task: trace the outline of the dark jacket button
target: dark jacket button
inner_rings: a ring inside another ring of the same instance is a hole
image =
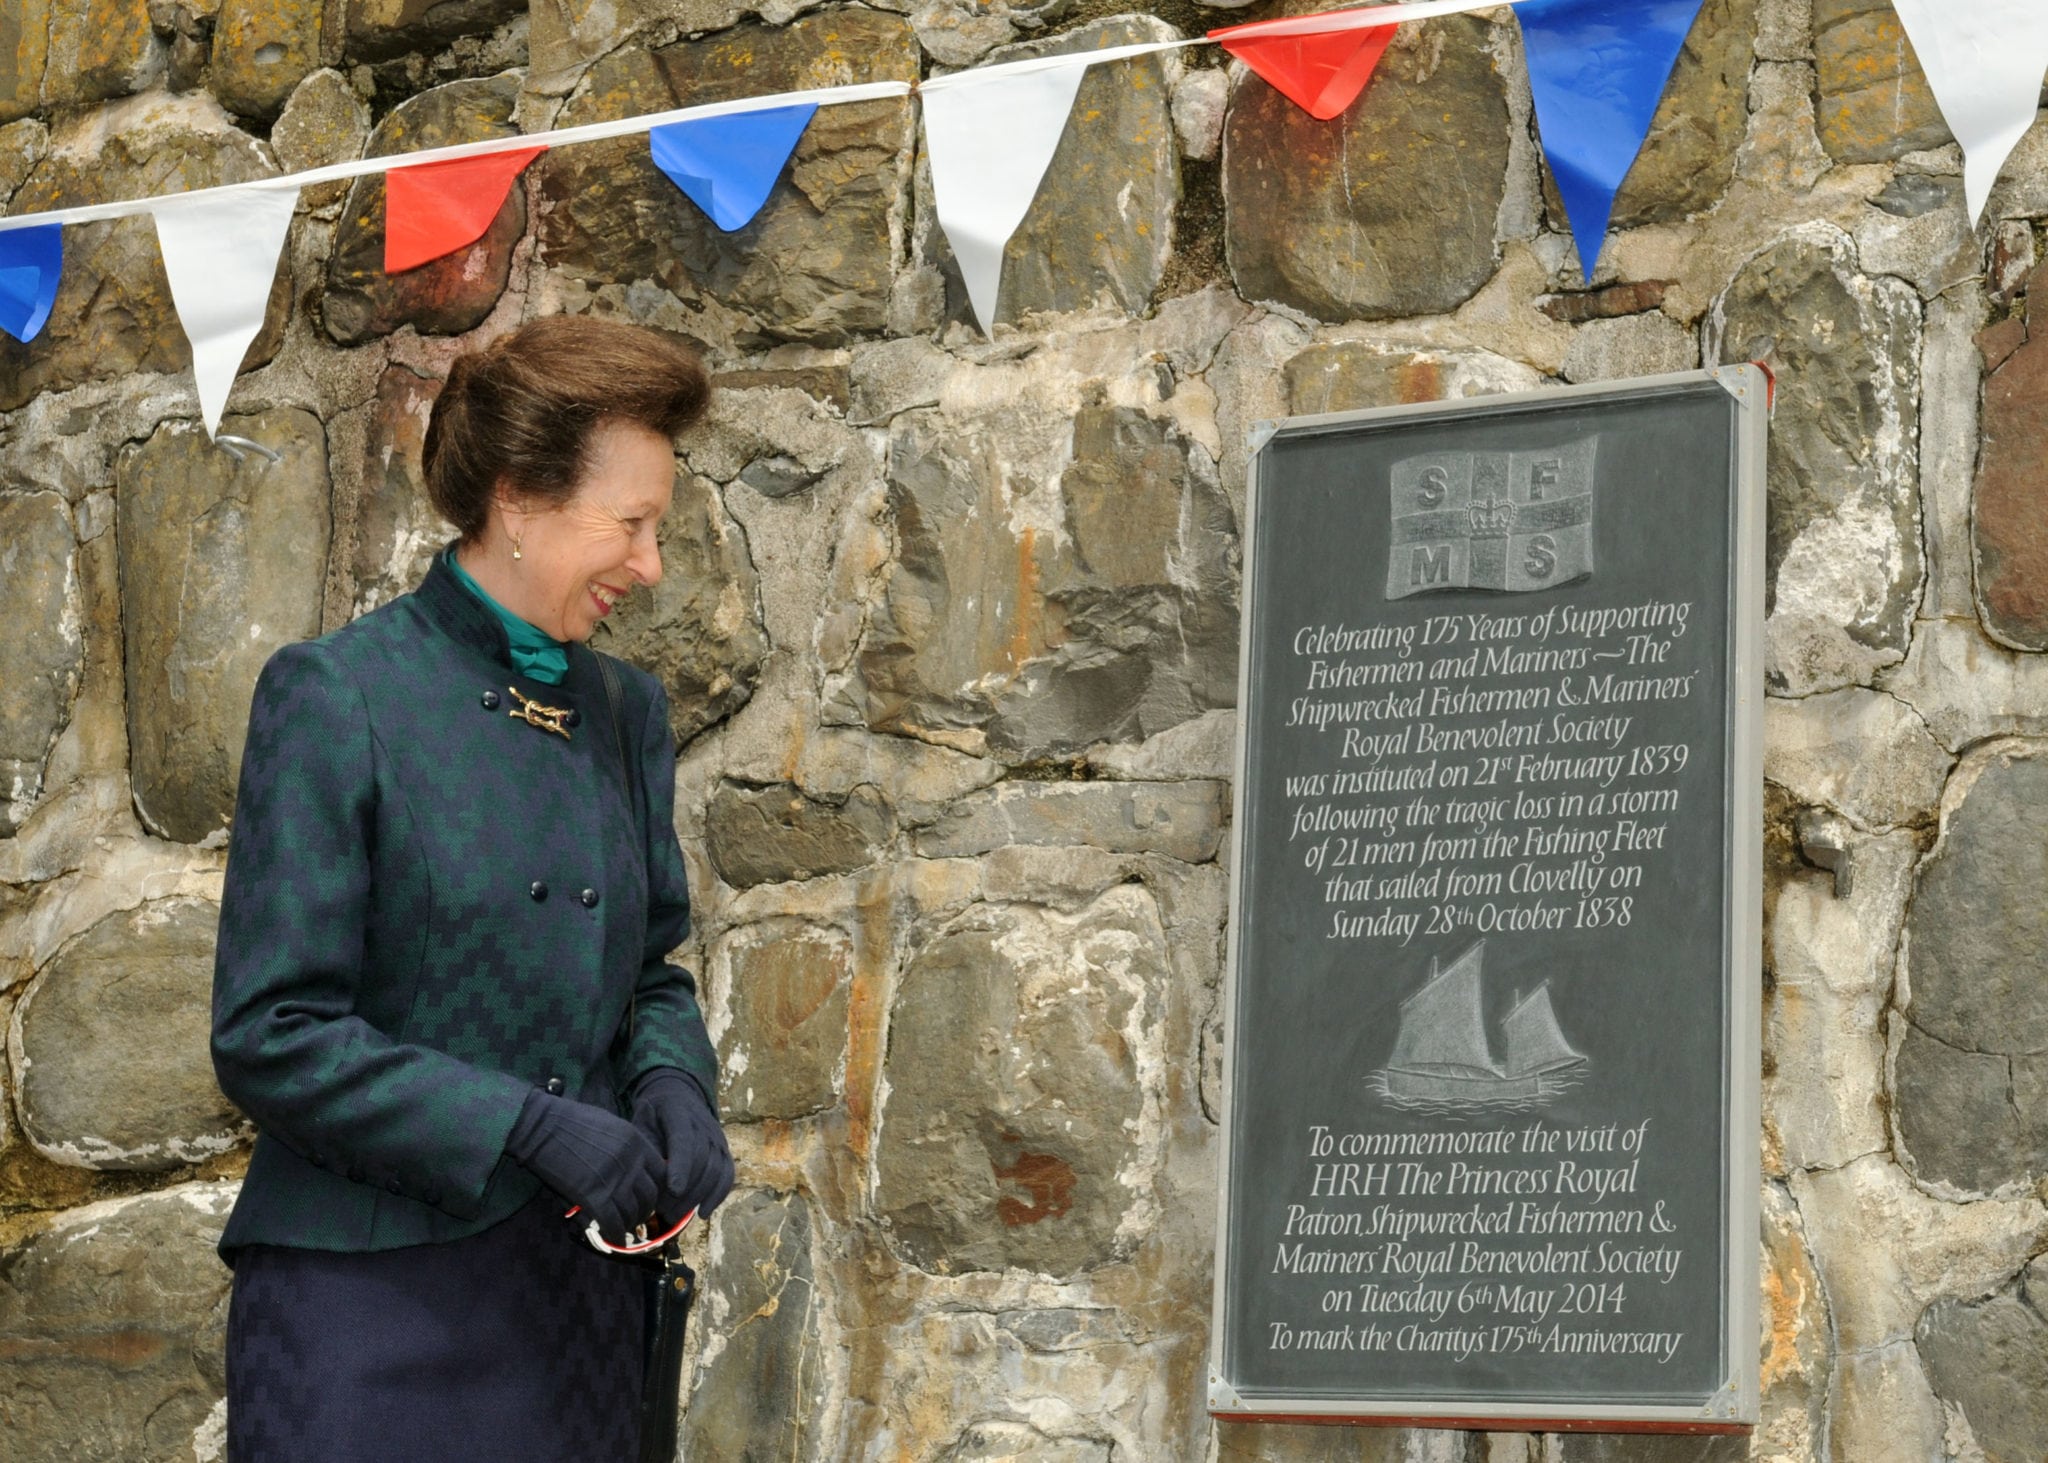
[[[566,1084],[563,1079],[558,1076],[551,1076],[544,1084],[545,1091],[551,1095],[561,1096],[565,1091]]]
[[[500,695],[494,690],[487,690],[482,693],[481,703],[485,710],[496,710],[500,704]]]
[[[401,1183],[398,1179],[394,1178],[387,1182],[386,1186],[389,1192],[395,1195],[402,1195],[403,1191],[403,1187]]]
[[[586,908],[594,908],[600,903],[600,895],[595,889],[585,888],[579,895],[580,902]]]
[[[352,1165],[347,1170],[346,1177],[352,1182],[361,1183],[365,1176],[361,1166]]]
[[[548,896],[548,887],[544,882],[536,881],[531,884],[529,892],[532,899],[537,902],[545,901]]]
[[[564,721],[566,726],[573,728],[579,726],[582,718],[579,710],[572,708],[567,711]]]
[[[435,1189],[428,1189],[423,1196],[424,1202],[430,1205],[439,1205],[442,1198],[441,1190]]]

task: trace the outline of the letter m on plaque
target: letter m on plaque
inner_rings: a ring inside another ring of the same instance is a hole
[[[1507,452],[1444,452],[1409,458],[1394,464],[1390,476],[1392,519],[1386,598],[1393,599],[1436,589],[1479,589],[1527,593],[1590,575],[1593,569],[1594,470],[1598,437],[1594,435],[1555,448]]]

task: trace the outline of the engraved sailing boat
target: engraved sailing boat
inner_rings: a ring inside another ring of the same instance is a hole
[[[1549,998],[1547,981],[1518,1000],[1501,1024],[1506,1050],[1497,1062],[1486,1033],[1482,1005],[1482,962],[1485,943],[1482,939],[1441,970],[1433,956],[1428,981],[1402,1003],[1393,1053],[1373,1078],[1373,1088],[1397,1105],[1459,1108],[1500,1104],[1531,1105],[1547,1101],[1573,1084],[1589,1060],[1564,1038]]]

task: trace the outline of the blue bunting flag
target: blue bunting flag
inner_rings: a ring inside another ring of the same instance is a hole
[[[667,124],[649,129],[649,142],[654,163],[725,232],[742,229],[758,213],[816,110],[815,102],[789,106],[764,108]]]
[[[1680,50],[1704,0],[1524,0],[1515,10],[1521,26],[1541,141],[1578,246],[1582,275],[1590,280],[1606,231],[1614,197],[1642,146]]]
[[[0,329],[23,343],[33,340],[48,320],[61,276],[62,256],[61,224],[48,224],[0,232]]]

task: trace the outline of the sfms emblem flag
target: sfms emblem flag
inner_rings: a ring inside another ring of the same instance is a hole
[[[1519,593],[1546,588],[1589,575],[1593,569],[1594,467],[1598,435],[1562,446],[1537,451],[1436,453],[1396,462],[1391,470],[1392,528],[1386,595],[1389,600],[1437,589],[1484,589]]]

